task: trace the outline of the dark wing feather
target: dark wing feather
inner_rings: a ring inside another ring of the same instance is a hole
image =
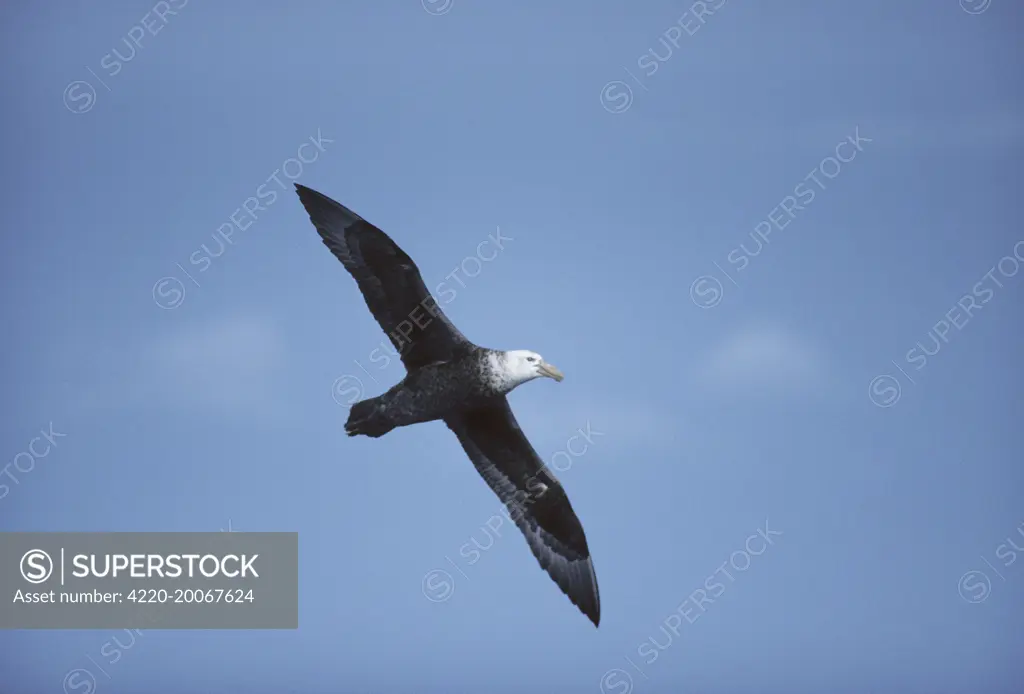
[[[520,428],[506,399],[502,397],[493,404],[463,409],[445,419],[446,424],[456,435],[480,474],[505,505],[539,563],[574,604],[597,626],[600,619],[600,602],[597,581],[582,525],[576,516],[561,484],[545,466]]]
[[[411,369],[435,362],[451,360],[468,352],[473,346],[444,314],[424,284],[417,266],[407,254],[382,231],[332,199],[307,187],[296,184],[298,196],[325,244],[355,279],[371,312],[398,352],[407,368]]]

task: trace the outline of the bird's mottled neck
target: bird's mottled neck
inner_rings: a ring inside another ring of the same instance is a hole
[[[519,384],[514,378],[508,366],[508,355],[503,351],[487,349],[483,351],[481,362],[483,379],[496,394],[507,394]]]

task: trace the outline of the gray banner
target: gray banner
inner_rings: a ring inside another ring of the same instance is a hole
[[[207,533],[0,533],[0,629],[86,629],[109,628],[168,629],[295,629],[298,625],[298,533]]]

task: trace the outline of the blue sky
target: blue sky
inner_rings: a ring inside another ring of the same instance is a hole
[[[993,692],[1017,691],[1023,672],[1024,550],[1024,478],[1020,466],[1023,233],[1018,212],[1022,145],[1020,5],[1006,0],[762,3],[708,0],[704,13],[684,2],[450,2],[5,3],[0,11],[4,65],[2,232],[5,417],[0,422],[0,529],[7,531],[217,531],[298,531],[301,540],[298,631],[77,631],[0,633],[0,692],[37,692],[523,692]],[[375,440],[345,437],[343,393],[379,394],[403,375],[377,351],[384,339],[349,277],[321,244],[291,188],[292,178],[340,200],[385,230],[416,260],[429,287],[449,282],[448,316],[477,344],[537,350],[566,373],[566,381],[529,383],[509,399],[540,456],[554,464],[585,527],[601,587],[602,625],[596,631],[539,568],[519,533],[493,520],[500,506],[442,423],[414,426]],[[18,455],[51,426],[55,443],[40,459]],[[471,566],[459,550],[472,541],[489,548]],[[483,244],[500,230],[503,249]]]

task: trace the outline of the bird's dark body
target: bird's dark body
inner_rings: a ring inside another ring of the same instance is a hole
[[[454,411],[479,406],[504,395],[504,390],[495,386],[488,358],[497,358],[495,351],[482,348],[474,348],[467,355],[450,362],[441,362],[411,369],[405,378],[382,395],[359,402],[352,406],[345,428],[350,436],[362,434],[375,438],[383,435],[395,428],[413,424],[443,419]]]
[[[597,625],[600,619],[600,601],[597,580],[583,528],[560,482],[542,461],[519,426],[505,395],[523,380],[522,374],[509,366],[508,353],[482,348],[469,341],[448,319],[426,287],[414,262],[389,236],[341,204],[309,188],[296,184],[298,195],[325,244],[356,281],[370,311],[400,355],[408,376],[382,395],[359,402],[352,406],[346,426],[347,434],[380,437],[397,427],[440,419],[452,431],[479,474],[506,507],[540,565],[578,608]]]

